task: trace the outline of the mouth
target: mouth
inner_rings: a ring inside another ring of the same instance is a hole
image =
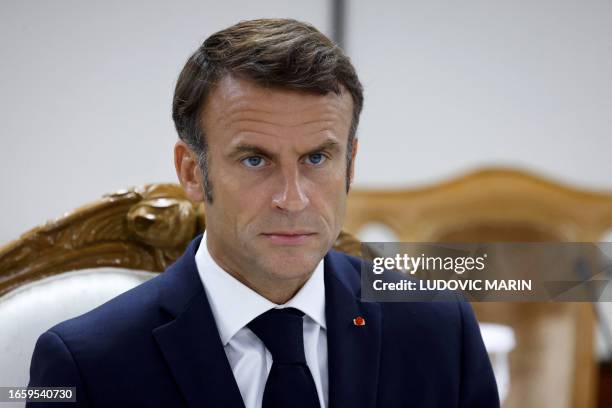
[[[298,245],[302,244],[306,242],[317,234],[313,232],[303,231],[276,231],[269,233],[263,233],[262,235],[272,243],[279,245]]]

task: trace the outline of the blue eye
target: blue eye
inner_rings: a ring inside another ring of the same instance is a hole
[[[263,164],[265,164],[264,159],[260,156],[250,156],[242,160],[242,163],[251,168],[257,168],[262,167]]]
[[[308,164],[318,165],[322,163],[326,160],[326,158],[323,154],[319,153],[313,153],[315,154],[310,154],[307,159],[310,163]]]

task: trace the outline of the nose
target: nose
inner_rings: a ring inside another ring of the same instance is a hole
[[[305,209],[309,203],[309,199],[306,193],[305,183],[306,181],[301,176],[297,166],[291,166],[291,167],[283,169],[279,178],[279,189],[277,193],[275,193],[272,199],[272,203],[274,207],[285,212],[299,212]]]

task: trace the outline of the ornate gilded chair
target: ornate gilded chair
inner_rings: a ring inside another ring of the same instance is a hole
[[[566,187],[521,171],[506,169],[485,169],[447,182],[412,190],[390,191],[353,191],[349,200],[345,230],[357,236],[365,228],[373,224],[383,225],[394,233],[396,241],[411,242],[529,242],[546,241],[599,242],[604,234],[612,228],[612,194],[589,192]],[[480,321],[498,323],[511,326],[516,335],[516,348],[510,355],[511,386],[504,408],[526,407],[585,408],[594,407],[597,383],[596,364],[593,350],[595,321],[593,305],[589,303],[483,303],[472,304]]]

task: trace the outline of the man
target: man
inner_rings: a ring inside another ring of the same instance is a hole
[[[427,303],[361,303],[359,295],[360,259],[330,250],[341,229],[358,145],[355,135],[363,101],[361,83],[344,53],[312,26],[292,20],[272,19],[243,22],[210,36],[184,66],[175,89],[173,116],[180,139],[175,146],[175,165],[180,182],[190,199],[205,202],[206,232],[191,243],[182,257],[161,275],[86,314],[53,327],[39,338],[32,360],[30,386],[76,386],[79,406],[306,407],[499,407],[494,378],[471,307],[465,302]]]

